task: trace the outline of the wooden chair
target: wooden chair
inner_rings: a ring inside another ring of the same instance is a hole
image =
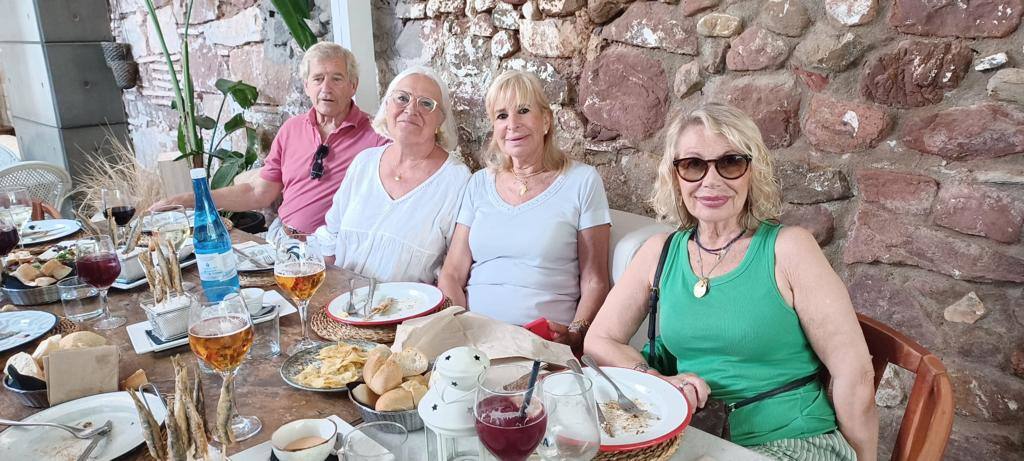
[[[871,355],[875,373],[874,382],[876,392],[888,362],[917,374],[915,379],[892,453],[892,460],[909,460],[920,461],[941,460],[947,445],[952,429],[954,405],[951,384],[945,368],[939,358],[911,339],[885,324],[869,317],[858,314],[858,318]]]

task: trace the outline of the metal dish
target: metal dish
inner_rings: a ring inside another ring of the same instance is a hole
[[[364,422],[386,421],[393,422],[400,424],[408,431],[414,431],[424,428],[424,423],[416,408],[410,410],[398,411],[378,411],[365,405],[353,396],[351,390],[363,382],[352,382],[346,386],[349,391],[349,398],[352,403],[355,404],[361,414]],[[381,429],[387,431],[383,427]]]
[[[14,394],[19,402],[23,405],[33,408],[45,408],[49,407],[48,396],[47,389],[35,390],[29,391],[13,388],[8,383],[8,378],[3,379],[3,387],[8,391]]]
[[[59,293],[56,284],[44,287],[10,288],[3,286],[3,292],[10,298],[11,303],[19,306],[48,304],[60,301]]]
[[[361,348],[368,352],[380,344],[364,340],[352,339],[344,339],[336,342],[325,343],[317,346],[302,350],[288,358],[284,363],[280,370],[280,375],[288,385],[299,389],[317,392],[347,392],[348,388],[344,386],[337,388],[316,388],[303,385],[294,380],[294,377],[303,371],[308,365],[319,362],[317,356],[322,348],[339,343],[344,343]]]

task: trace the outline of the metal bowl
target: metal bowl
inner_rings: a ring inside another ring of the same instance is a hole
[[[364,422],[387,421],[400,424],[409,432],[424,428],[423,422],[416,408],[410,410],[400,411],[377,411],[365,405],[356,399],[350,391],[363,382],[352,382],[347,385],[349,399],[358,409],[362,417]],[[388,431],[383,426],[381,430]]]
[[[4,286],[3,291],[10,299],[12,303],[19,306],[48,304],[60,301],[60,297],[57,284],[44,287],[36,287],[16,288]]]
[[[8,385],[7,378],[3,379],[3,380],[3,387],[8,391],[14,394],[19,402],[20,403],[26,406],[34,408],[49,408],[47,389],[28,391],[13,388]]]

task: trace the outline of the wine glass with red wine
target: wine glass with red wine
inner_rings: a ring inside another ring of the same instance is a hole
[[[541,381],[537,380],[530,386],[531,367],[522,365],[509,364],[491,366],[480,375],[474,408],[475,426],[480,442],[493,455],[502,461],[526,461],[544,438],[548,420],[547,409],[542,400]]]
[[[124,324],[127,319],[119,316],[112,316],[109,311],[107,295],[108,290],[120,274],[121,266],[117,252],[110,237],[102,235],[79,240],[76,247],[76,264],[78,275],[81,280],[98,289],[102,313],[99,319],[92,327],[98,330],[104,330],[116,328]]]
[[[9,210],[4,210],[0,215],[0,255],[2,259],[3,268],[6,268],[6,258],[9,254],[18,244],[20,240],[18,229],[18,225],[12,214]]]
[[[113,218],[117,226],[119,231],[130,222],[136,211],[135,206],[125,191],[118,189],[101,189],[101,199],[105,219]]]

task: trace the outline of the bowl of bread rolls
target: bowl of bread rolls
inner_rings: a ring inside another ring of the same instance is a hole
[[[348,383],[349,397],[359,410],[365,422],[386,421],[399,423],[409,431],[420,430],[424,425],[417,411],[417,406],[427,391],[429,379],[427,372],[430,364],[424,354],[414,348],[407,348],[395,354],[386,346],[381,345],[371,350],[363,367],[363,381]]]
[[[53,335],[41,341],[33,353],[20,352],[11,356],[5,364],[3,384],[4,388],[16,395],[19,402],[26,406],[37,408],[45,408],[49,406],[46,386],[47,372],[45,365],[44,358],[51,353],[56,351],[96,347],[106,345],[106,339],[95,333],[88,331],[81,331],[63,335]],[[43,387],[39,389],[24,389],[18,388],[7,374],[8,367],[12,367],[25,379],[37,383],[41,381]]]

